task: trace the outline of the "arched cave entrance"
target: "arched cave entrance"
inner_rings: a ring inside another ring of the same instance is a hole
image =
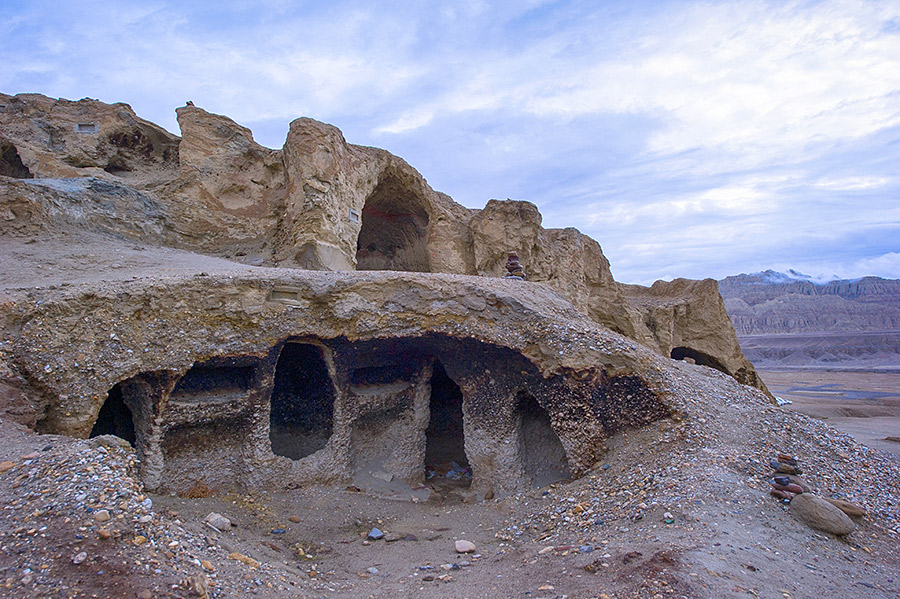
[[[99,412],[90,434],[91,438],[103,435],[114,435],[128,441],[134,448],[136,441],[136,434],[133,414],[124,401],[121,383],[118,383],[110,390],[106,399]]]
[[[360,231],[357,241],[357,270],[389,270],[419,272],[430,272],[430,266],[426,247],[429,223],[429,218],[424,199],[414,191],[407,189],[394,175],[383,178],[364,204]]]
[[[23,163],[15,145],[7,141],[0,141],[0,175],[22,179],[33,178],[33,174]]]
[[[335,396],[333,387],[321,349],[315,345],[302,343],[286,343],[281,351],[275,370],[271,403],[269,431],[272,453],[297,460],[307,456],[325,447],[332,434]]]
[[[539,487],[570,478],[570,472],[565,451],[559,438],[553,430],[549,414],[529,392],[521,391],[517,395],[518,447],[524,470],[534,486]]]
[[[472,479],[472,472],[465,451],[464,434],[463,397],[461,389],[447,374],[443,366],[439,361],[435,361],[431,380],[430,417],[426,433],[425,463],[426,479],[436,479],[436,481],[451,481],[462,486],[468,486]]]
[[[697,364],[710,367],[726,374],[730,374],[726,367],[717,359],[705,353],[686,347],[677,347],[672,349],[670,357],[676,360],[684,360],[688,358],[692,360]]]

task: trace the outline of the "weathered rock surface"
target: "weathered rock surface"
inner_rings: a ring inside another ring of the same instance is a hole
[[[813,528],[837,535],[847,535],[855,529],[855,524],[841,509],[821,497],[808,493],[803,493],[794,497],[790,503],[791,513],[799,520]]]
[[[30,94],[0,95],[1,173],[16,178],[36,177],[32,185],[4,181],[3,233],[29,235],[75,224],[87,230],[120,235],[136,241],[190,250],[251,264],[329,270],[391,270],[501,276],[508,252],[517,250],[531,282],[546,282],[592,319],[669,357],[676,348],[684,348],[686,357],[709,355],[702,363],[722,369],[744,383],[764,388],[739,348],[715,286],[708,283],[658,283],[649,290],[615,284],[599,244],[574,229],[544,230],[536,207],[526,202],[493,200],[481,211],[467,209],[431,189],[421,175],[401,159],[382,150],[348,144],[337,128],[305,118],[293,121],[283,150],[271,150],[254,143],[250,131],[231,120],[190,105],[177,109],[181,139],[137,117],[126,104],[109,105],[90,99],[74,102]]]
[[[22,94],[11,96],[0,93],[0,122],[2,126],[0,174],[20,178],[66,178],[91,176],[104,179],[151,180],[167,176],[178,164],[179,138],[152,123],[139,118],[127,104],[119,103],[110,105],[88,98],[75,102],[62,99],[57,100],[37,94]]]
[[[843,513],[852,518],[861,518],[865,516],[867,512],[863,507],[848,501],[839,499],[825,498],[825,500],[841,510]]]

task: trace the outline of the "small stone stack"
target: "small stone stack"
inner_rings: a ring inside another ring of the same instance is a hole
[[[785,503],[789,503],[795,495],[808,491],[800,480],[796,478],[802,473],[796,458],[790,455],[779,453],[776,460],[772,460],[770,464],[774,470],[770,493],[772,495]]]
[[[516,278],[524,280],[526,277],[523,267],[520,265],[518,255],[514,252],[508,253],[508,258],[506,266],[508,273],[505,278]]]
[[[797,519],[815,529],[837,535],[847,535],[855,529],[855,522],[850,518],[862,518],[866,512],[862,507],[846,501],[820,497],[809,492],[809,489],[799,477],[802,472],[795,457],[783,453],[778,455],[777,459],[769,462],[774,471],[770,494],[784,503],[790,504],[791,513]]]

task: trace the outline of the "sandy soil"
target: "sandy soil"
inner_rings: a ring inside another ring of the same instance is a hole
[[[794,402],[785,409],[805,414],[824,421],[840,430],[852,435],[856,440],[868,446],[900,455],[900,373],[875,371],[868,372],[841,370],[817,370],[797,370],[759,371],[760,376],[774,395]]]

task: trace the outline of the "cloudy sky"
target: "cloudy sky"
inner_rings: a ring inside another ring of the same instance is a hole
[[[849,277],[871,274],[900,279],[900,1],[739,2],[526,0],[500,1],[333,1],[3,0],[0,4],[0,91],[127,102],[143,117],[178,133],[174,110],[187,100],[250,127],[260,144],[281,148],[291,119],[306,115],[338,126],[350,142],[381,147],[408,160],[436,188],[469,207],[482,207],[489,198],[525,199],[539,205],[546,227],[576,227],[600,242],[618,281],[640,283],[676,277],[718,277],[770,268]]]

